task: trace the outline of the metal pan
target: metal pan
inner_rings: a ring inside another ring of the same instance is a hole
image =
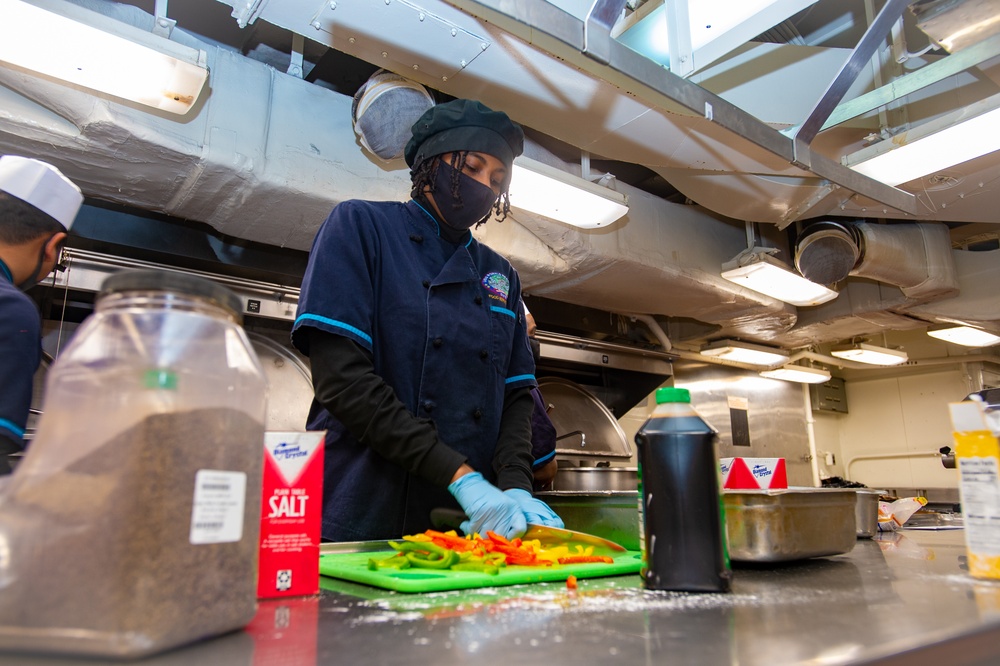
[[[727,539],[731,559],[736,562],[758,563],[781,562],[847,553],[856,545],[856,494],[854,489],[791,488],[786,490],[725,490],[722,498],[726,513]],[[549,491],[538,494],[571,528],[613,539],[631,550],[639,550],[641,538],[638,527],[637,491],[605,491],[601,492]]]

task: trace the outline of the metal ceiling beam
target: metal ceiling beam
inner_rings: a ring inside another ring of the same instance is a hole
[[[901,77],[882,87],[843,103],[836,108],[824,124],[821,131],[866,113],[977,65],[1000,54],[1000,35],[996,35],[988,39],[954,54],[949,55]]]
[[[836,76],[794,136],[797,162],[801,152],[801,163],[808,167],[809,146],[856,79],[861,70],[865,68],[893,26],[899,19],[912,0],[888,0],[869,27]]]
[[[871,179],[819,154],[812,153],[806,144],[797,155],[793,140],[745,111],[703,88],[672,73],[667,69],[612,39],[602,43],[598,51],[589,53],[585,34],[601,34],[605,31],[608,12],[622,5],[622,0],[598,0],[590,13],[591,21],[583,21],[544,0],[445,0],[471,15],[501,26],[509,32],[555,55],[567,48],[591,57],[573,59],[574,65],[606,81],[624,80],[631,92],[645,92],[644,99],[658,99],[659,104],[676,103],[791,163],[802,166],[842,187],[904,212],[917,214],[917,201],[914,195]]]

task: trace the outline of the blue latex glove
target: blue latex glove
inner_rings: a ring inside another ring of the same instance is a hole
[[[533,497],[528,491],[521,489],[507,489],[504,494],[515,499],[525,516],[528,523],[557,528],[564,528],[564,522],[546,503]]]
[[[526,518],[518,502],[513,498],[506,495],[496,487],[485,480],[481,473],[473,472],[463,476],[448,486],[449,492],[454,496],[465,512],[469,519],[460,524],[461,529],[467,534],[478,533],[485,536],[486,531],[492,531],[509,539],[523,535],[527,527]]]

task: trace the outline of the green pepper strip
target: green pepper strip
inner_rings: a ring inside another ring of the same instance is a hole
[[[445,555],[439,558],[431,557],[424,557],[420,552],[406,552],[405,555],[410,564],[415,567],[437,569],[446,569],[450,568],[458,562],[458,555],[453,551],[445,551]]]
[[[451,570],[458,571],[470,571],[479,572],[491,575],[496,575],[500,572],[498,567],[485,561],[474,562],[473,560],[469,562],[460,562],[452,565]]]
[[[397,554],[381,560],[376,560],[373,558],[368,559],[368,570],[375,571],[385,568],[390,568],[403,569],[410,568],[411,564],[407,558],[401,554]]]
[[[443,548],[431,542],[414,542],[408,541],[400,542],[388,541],[388,545],[396,550],[404,553],[417,552],[425,552],[440,557],[444,557],[446,553],[455,552],[444,548]]]

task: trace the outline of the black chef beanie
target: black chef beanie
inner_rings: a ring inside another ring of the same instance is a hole
[[[503,112],[493,111],[478,101],[462,99],[452,101],[436,105],[425,112],[412,127],[412,137],[406,146],[404,155],[407,165],[413,169],[426,159],[446,153],[460,151],[472,151],[486,153],[502,161],[510,172],[514,158],[522,153],[524,137],[522,129]]]

